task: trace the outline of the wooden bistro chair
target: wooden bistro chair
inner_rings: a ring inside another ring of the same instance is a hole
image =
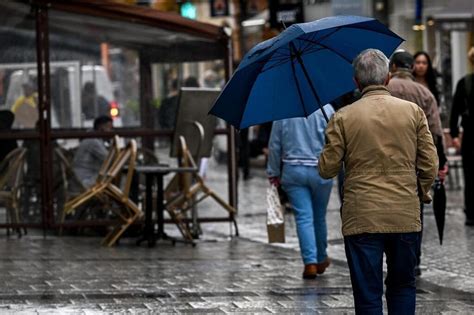
[[[192,241],[193,236],[187,223],[187,212],[195,208],[197,204],[208,197],[212,198],[230,214],[234,218],[236,211],[233,207],[226,202],[206,185],[203,179],[200,175],[195,160],[188,147],[184,136],[179,136],[178,146],[178,167],[183,168],[194,169],[188,172],[180,172],[175,175],[168,185],[165,190],[166,209],[174,222],[178,227],[181,233],[186,240]],[[198,122],[193,122],[199,132],[201,140],[204,136],[202,128]],[[237,231],[237,225],[235,219],[233,219],[234,225]],[[197,218],[194,220],[193,224],[197,224]],[[197,151],[200,152],[200,144]]]
[[[68,157],[68,152],[62,148],[58,147],[54,149],[54,153],[57,159],[59,166],[59,170],[61,179],[54,191],[56,195],[59,195],[57,208],[59,212],[58,214],[60,222],[63,223],[65,218],[64,207],[64,203],[83,192],[87,190],[75,172],[73,168],[71,163],[72,157]],[[62,223],[58,234],[62,235]],[[74,186],[75,190],[71,190],[71,186]]]
[[[87,189],[74,171],[74,170],[70,161],[61,149],[54,152],[59,156],[60,167],[64,182],[62,189],[64,190],[65,202],[62,208],[60,220],[60,226],[59,235],[62,235],[64,222],[67,214],[71,214],[75,211],[84,211],[86,207],[83,207],[90,201],[100,205],[101,209],[109,207],[107,198],[103,198],[100,194],[94,197],[90,197],[91,189]],[[119,143],[120,139],[116,134],[111,141],[108,153],[100,169],[96,181],[96,185],[99,180],[103,178],[108,170],[116,159],[120,151]],[[78,199],[85,199],[85,203],[81,203],[81,209],[78,205],[75,209],[69,207],[72,201],[77,202]],[[77,183],[75,192],[70,190],[70,184],[73,182]]]
[[[16,148],[8,154],[0,164],[0,170],[2,171],[0,175],[0,204],[4,205],[6,209],[6,213],[7,223],[17,224],[21,223],[20,204],[22,188],[21,187],[23,180],[26,149],[24,148]],[[20,238],[22,234],[21,231],[18,227],[17,231]],[[7,229],[7,233],[9,234],[9,229]],[[26,233],[26,228],[24,232]]]
[[[109,153],[109,157],[104,163],[100,171],[97,179],[95,185],[88,189],[83,193],[69,201],[65,205],[64,213],[67,214],[94,198],[109,200],[108,207],[117,217],[117,222],[103,240],[102,245],[112,247],[123,233],[134,221],[140,217],[142,213],[136,204],[129,199],[129,193],[135,166],[137,150],[137,145],[135,140],[131,140],[125,149],[121,150],[113,159],[114,153]],[[120,184],[115,182],[121,177],[121,173],[128,161],[128,168],[124,188],[120,189]],[[111,151],[115,150],[112,147]]]

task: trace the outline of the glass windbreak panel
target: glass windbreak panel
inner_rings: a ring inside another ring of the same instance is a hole
[[[0,223],[16,224],[29,223],[41,223],[42,219],[41,208],[41,190],[40,173],[39,144],[39,140],[25,140],[21,141],[11,140],[1,140],[2,144],[2,152],[6,148],[10,148],[10,152],[3,157],[0,166],[0,182],[2,183],[0,199]]]
[[[206,147],[208,143],[212,143],[212,149],[209,156],[193,156],[200,168],[200,175],[205,181],[206,185],[224,199],[228,201],[227,150],[227,135],[214,135],[214,131],[202,121],[204,136],[202,140],[198,129],[192,124],[183,124],[183,119],[178,116],[183,115],[186,122],[191,122],[188,117],[203,117],[198,113],[194,113],[194,107],[202,107],[204,112],[207,113],[207,107],[212,105],[214,101],[203,95],[202,99],[191,99],[184,94],[196,90],[194,88],[212,91],[216,90],[215,97],[225,82],[225,70],[222,60],[188,63],[156,64],[152,65],[155,128],[170,131],[173,135],[169,138],[159,138],[155,144],[155,150],[160,162],[172,165],[179,165],[178,159],[175,155],[176,150],[172,150],[172,146],[179,146],[172,141],[177,139],[176,135],[183,135],[186,139],[188,147],[191,151],[197,146]],[[220,207],[212,198],[208,198],[198,204],[199,217],[227,217],[228,213],[225,209]],[[214,128],[225,129],[226,125],[224,121],[218,120]],[[166,185],[174,176],[170,176],[165,179]],[[191,219],[191,212],[187,211],[186,215]]]
[[[36,57],[35,22],[35,16],[29,5],[18,3],[11,1],[2,1],[0,4],[0,19],[2,22],[0,26],[0,36],[2,44],[0,48],[0,110],[10,111],[15,115],[12,127],[14,129],[34,129],[38,118],[38,111],[37,107],[38,103],[37,84]]]
[[[225,71],[222,60],[202,62],[173,63],[152,64],[153,109],[154,115],[153,114],[154,126],[156,129],[173,131],[175,127],[177,115],[179,108],[179,92],[182,87],[194,87],[208,89],[221,89],[225,83]]]
[[[0,50],[0,223],[19,224],[26,223],[41,222],[40,190],[39,181],[39,141],[34,139],[24,140],[25,133],[34,136],[38,118],[38,95],[37,91],[38,79],[36,65],[36,46],[35,13],[28,4],[11,1],[0,1],[0,37],[1,41]],[[19,229],[12,232],[22,233],[24,229]]]
[[[101,116],[110,116],[113,120],[114,128],[129,127],[135,127],[140,125],[139,95],[139,80],[138,53],[132,48],[111,42],[103,32],[89,30],[95,27],[108,29],[108,20],[94,17],[73,14],[52,10],[49,15],[50,37],[51,96],[52,112],[52,127],[62,129],[76,128],[93,129],[94,120]]]
[[[125,127],[137,127],[141,126],[140,117],[140,83],[139,64],[138,51],[121,46],[109,45],[106,50],[111,83],[113,88],[114,98],[118,111],[115,112],[121,121],[114,119],[114,127],[120,123]],[[111,114],[114,115],[113,103],[111,109]]]

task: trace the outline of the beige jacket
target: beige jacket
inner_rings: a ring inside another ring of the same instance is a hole
[[[319,166],[320,175],[324,178],[331,178],[337,175],[343,163],[345,167],[344,196],[342,211],[342,231],[344,236],[365,233],[394,233],[415,232],[421,230],[420,211],[420,197],[425,204],[431,201],[429,192],[437,173],[438,165],[436,151],[426,118],[421,108],[413,103],[393,97],[384,86],[371,86],[365,89],[361,99],[335,113],[326,130],[326,144],[320,157]]]

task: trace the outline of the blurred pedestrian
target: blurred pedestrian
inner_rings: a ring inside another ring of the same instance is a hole
[[[255,131],[256,137],[249,142],[249,156],[253,158],[257,157],[263,154],[266,155],[268,154],[268,145],[272,128],[272,122],[268,122],[262,124],[255,127]]]
[[[267,122],[260,125],[253,127],[252,134],[256,136],[250,140],[250,128],[246,128],[239,131],[239,165],[242,169],[243,175],[243,179],[246,180],[253,178],[250,172],[250,158],[255,158],[263,154],[266,156],[268,155],[268,145],[272,128],[273,122]]]
[[[435,98],[437,103],[438,107],[440,106],[440,97],[436,79],[436,74],[435,70],[432,65],[431,57],[427,53],[423,51],[419,51],[413,56],[414,60],[414,64],[412,73],[416,82],[417,82],[428,88]]]
[[[400,98],[407,101],[413,102],[422,108],[427,118],[430,130],[437,150],[437,154],[439,162],[439,166],[438,177],[440,181],[444,181],[448,171],[448,167],[447,160],[444,149],[444,134],[442,130],[440,117],[438,108],[438,104],[434,96],[427,87],[415,81],[411,71],[413,67],[414,59],[412,55],[405,51],[400,51],[393,54],[390,61],[390,69],[392,77],[387,87],[392,96]],[[417,263],[415,272],[417,276],[421,275],[421,271],[420,267],[421,261],[421,254],[422,232],[421,230],[417,252]],[[421,219],[423,224],[423,203],[420,204],[421,214]]]
[[[82,107],[83,113],[86,119],[93,119],[94,117],[105,116],[110,115],[110,107],[109,103],[106,98],[102,95],[98,94],[96,88],[95,83],[91,81],[87,81],[84,85],[81,97]]]
[[[331,262],[327,255],[327,238],[326,211],[332,187],[332,181],[321,178],[317,169],[318,159],[325,142],[324,133],[327,124],[320,109],[317,111],[306,118],[292,118],[273,122],[269,145],[269,154],[267,168],[267,174],[271,183],[277,186],[282,185],[283,189],[287,194],[294,211],[301,254],[304,264],[303,279],[315,279],[318,274],[322,274]],[[334,111],[331,105],[326,105],[324,109],[328,115],[332,115]]]
[[[220,81],[218,74],[214,70],[210,69],[209,69],[204,72],[203,81],[203,86],[207,88],[221,88]]]
[[[158,120],[161,128],[164,129],[173,130],[175,129],[178,110],[178,95],[179,97],[178,80],[174,78],[171,83],[170,90],[167,97],[162,100],[158,113]],[[189,77],[184,80],[182,87],[199,87],[199,81],[194,77]]]
[[[34,129],[39,116],[38,111],[38,95],[35,89],[33,82],[27,82],[23,83],[22,87],[24,94],[17,99],[13,105],[11,109],[15,116],[14,125],[19,128],[26,128],[30,129]]]
[[[464,188],[464,197],[466,221],[465,222],[466,226],[474,226],[474,196],[472,195],[474,191],[474,74],[472,73],[462,78],[457,84],[453,100],[450,123],[450,133],[455,147],[461,151],[465,185]],[[471,47],[468,53],[469,60],[474,66],[474,47]],[[462,144],[459,135],[459,117],[461,117],[461,125],[463,129]]]
[[[168,94],[162,101],[158,111],[158,121],[161,129],[169,129],[174,130],[176,122],[177,109],[178,105],[178,79],[173,79],[170,85],[170,89]]]
[[[355,58],[353,63],[356,83],[362,92],[362,99],[336,112],[328,125],[326,132],[326,144],[320,156],[319,169],[322,178],[332,178],[338,174],[343,162],[346,169],[346,175],[344,181],[344,198],[342,210],[342,230],[353,290],[356,314],[383,314],[383,255],[385,252],[387,265],[386,290],[386,298],[389,314],[415,314],[416,296],[415,266],[416,262],[416,247],[421,227],[419,197],[426,203],[431,202],[430,189],[436,176],[437,168],[436,149],[423,111],[418,105],[393,97],[385,86],[390,79],[389,72],[389,61],[381,51],[369,48]]]

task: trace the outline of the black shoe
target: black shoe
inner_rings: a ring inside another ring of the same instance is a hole
[[[420,266],[417,265],[415,268],[415,276],[417,277],[421,276],[421,270]]]
[[[474,219],[470,219],[466,218],[465,225],[468,226],[474,226]]]

